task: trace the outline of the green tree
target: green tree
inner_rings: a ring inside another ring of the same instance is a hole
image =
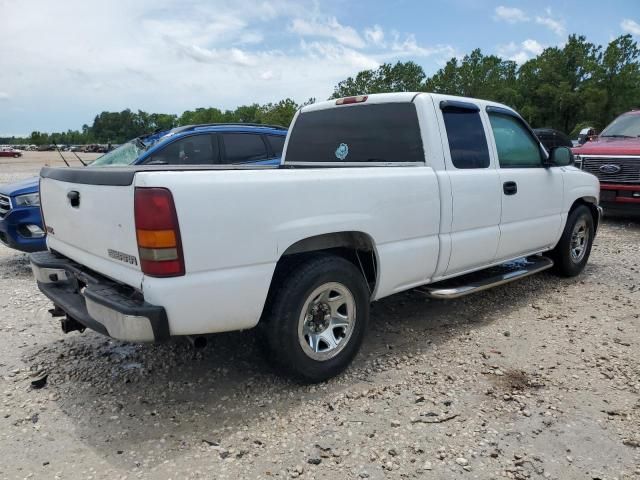
[[[387,63],[383,64],[375,70],[365,70],[360,72],[354,77],[350,77],[338,83],[331,98],[338,98],[355,95],[407,91],[420,91],[426,76],[422,67],[411,61],[406,62],[398,62],[394,65]]]

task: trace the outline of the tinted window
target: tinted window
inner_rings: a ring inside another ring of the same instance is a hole
[[[269,144],[275,156],[282,156],[282,154],[286,137],[285,136],[281,136],[267,135],[266,137]]]
[[[221,134],[223,139],[225,152],[225,163],[243,163],[260,160],[268,158],[266,146],[260,135],[252,134],[231,133]]]
[[[424,154],[415,105],[411,103],[384,103],[386,104],[356,105],[308,112],[300,114],[291,132],[287,151],[287,162],[424,162]]]
[[[212,164],[218,163],[219,155],[218,141],[216,135],[204,134],[188,136],[169,144],[153,155],[151,159],[144,163],[149,164],[188,165]]]
[[[539,167],[543,164],[539,144],[521,121],[512,116],[494,113],[489,113],[490,120],[497,148],[500,166],[504,168],[531,167]]]
[[[457,169],[487,168],[490,163],[488,147],[485,134],[479,112],[466,109],[456,108],[447,108],[443,110],[443,116],[451,154],[452,163]]]

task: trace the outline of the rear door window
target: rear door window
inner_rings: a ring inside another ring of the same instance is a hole
[[[245,163],[255,161],[263,160],[268,158],[268,154],[266,145],[261,135],[255,134],[233,133],[225,133],[221,135],[224,146],[224,163],[232,164],[239,163]]]
[[[207,134],[199,134],[185,137],[169,144],[153,155],[145,164],[187,165],[207,165],[219,163],[219,148],[217,135]]]
[[[463,108],[447,107],[442,110],[451,156],[452,162],[455,168],[462,169],[487,168],[490,164],[490,160],[487,142],[479,111]]]
[[[281,157],[283,150],[286,137],[284,136],[267,135],[266,138],[270,146],[273,153],[275,157]]]
[[[415,105],[411,103],[382,103],[353,105],[306,112],[299,115],[292,129],[287,149],[287,163],[321,163],[424,162],[424,152]]]

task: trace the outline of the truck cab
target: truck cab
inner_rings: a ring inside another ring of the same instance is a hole
[[[634,110],[621,115],[605,128],[600,135],[573,149],[576,163],[581,169],[596,176],[600,182],[602,206],[610,213],[640,215],[640,110]]]

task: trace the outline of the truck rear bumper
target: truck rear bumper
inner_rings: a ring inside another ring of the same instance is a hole
[[[62,256],[47,251],[30,254],[31,266],[39,288],[66,316],[84,326],[100,333],[120,340],[136,342],[160,342],[168,339],[170,334],[167,316],[164,308],[145,302],[140,293],[129,287],[118,284],[87,269]]]

